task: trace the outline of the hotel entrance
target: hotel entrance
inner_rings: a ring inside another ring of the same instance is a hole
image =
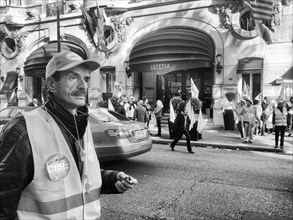
[[[134,83],[134,87],[141,88],[141,94],[150,98],[149,91],[154,91],[153,98],[154,104],[158,98],[163,101],[165,111],[169,111],[169,102],[172,97],[179,96],[184,100],[188,99],[190,95],[191,79],[192,78],[199,91],[199,98],[203,103],[203,112],[210,107],[212,100],[212,86],[214,82],[214,75],[215,51],[214,43],[211,37],[206,33],[199,29],[180,26],[175,26],[171,27],[166,27],[155,31],[148,34],[138,41],[133,47],[130,52],[129,59],[129,70],[139,76],[138,73],[142,73],[142,80]]]
[[[180,96],[183,100],[187,100],[190,96],[191,92],[191,77],[199,91],[199,98],[203,103],[203,107],[204,107],[203,111],[205,112],[206,108],[210,108],[212,100],[212,91],[213,77],[212,68],[199,68],[197,69],[193,69],[180,71],[176,71],[168,73],[164,75],[157,75],[157,99],[163,100],[164,106],[168,108],[164,110],[168,111],[169,102],[172,97],[176,96]]]

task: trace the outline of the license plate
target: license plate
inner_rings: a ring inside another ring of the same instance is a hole
[[[137,138],[142,138],[146,137],[147,130],[138,130],[133,132],[133,136]]]

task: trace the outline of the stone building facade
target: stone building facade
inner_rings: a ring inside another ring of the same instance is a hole
[[[24,105],[33,97],[42,98],[42,88],[44,72],[37,58],[51,52],[56,48],[58,37],[58,29],[63,48],[78,51],[86,57],[95,58],[102,66],[92,74],[89,91],[89,103],[95,105],[100,99],[110,97],[117,89],[121,89],[121,94],[139,99],[145,96],[154,104],[157,99],[163,99],[167,107],[170,97],[180,94],[184,99],[188,98],[190,91],[190,79],[192,78],[199,90],[199,98],[203,101],[208,112],[213,104],[213,121],[215,125],[223,125],[220,101],[226,93],[231,91],[235,92],[246,83],[253,97],[257,96],[261,91],[264,96],[278,97],[284,84],[292,86],[292,2],[276,0],[274,4],[273,21],[264,27],[270,35],[270,41],[258,36],[251,18],[250,10],[244,7],[242,0],[220,1],[206,0],[202,1],[172,0],[157,0],[77,1],[16,1],[0,0],[0,36],[1,50],[0,65],[1,75],[0,88],[4,86],[8,73],[19,67],[21,71],[18,75],[18,105]],[[10,98],[7,92],[0,94],[1,108],[6,106]],[[55,5],[59,5],[60,21],[58,26]],[[218,62],[217,55],[222,58]],[[86,13],[81,9],[82,4]]]

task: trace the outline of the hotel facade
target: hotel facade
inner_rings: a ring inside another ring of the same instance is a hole
[[[117,93],[126,97],[133,96],[137,99],[147,97],[153,106],[158,98],[163,101],[167,110],[170,98],[179,95],[186,100],[190,95],[191,79],[195,82],[206,113],[213,111],[213,125],[223,125],[221,101],[227,92],[235,92],[243,89],[244,84],[248,85],[249,92],[253,98],[260,94],[274,98],[278,97],[285,84],[288,90],[292,91],[292,65],[293,61],[292,46],[292,1],[275,0],[272,13],[273,21],[264,23],[262,36],[257,32],[251,11],[241,0],[222,1],[206,0],[160,0],[74,1],[0,0],[0,108],[6,107],[12,100],[18,105],[26,105],[31,98],[44,99],[44,87],[45,65],[57,49],[59,41],[61,50],[71,50],[85,58],[92,58],[99,62],[101,67],[92,73],[88,93],[88,102],[92,105]],[[16,91],[17,100],[12,97]]]

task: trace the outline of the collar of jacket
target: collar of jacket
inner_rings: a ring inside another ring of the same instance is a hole
[[[78,138],[82,139],[86,129],[88,121],[88,110],[87,106],[83,106],[77,109],[77,114],[78,115],[74,116],[71,114],[65,109],[63,107],[57,100],[53,94],[49,92],[48,102],[44,105],[48,110],[54,114],[52,116],[55,120],[57,124],[61,124],[60,123],[54,116],[58,117],[58,118],[74,136],[77,140]],[[78,133],[77,135],[77,131],[78,129]]]

